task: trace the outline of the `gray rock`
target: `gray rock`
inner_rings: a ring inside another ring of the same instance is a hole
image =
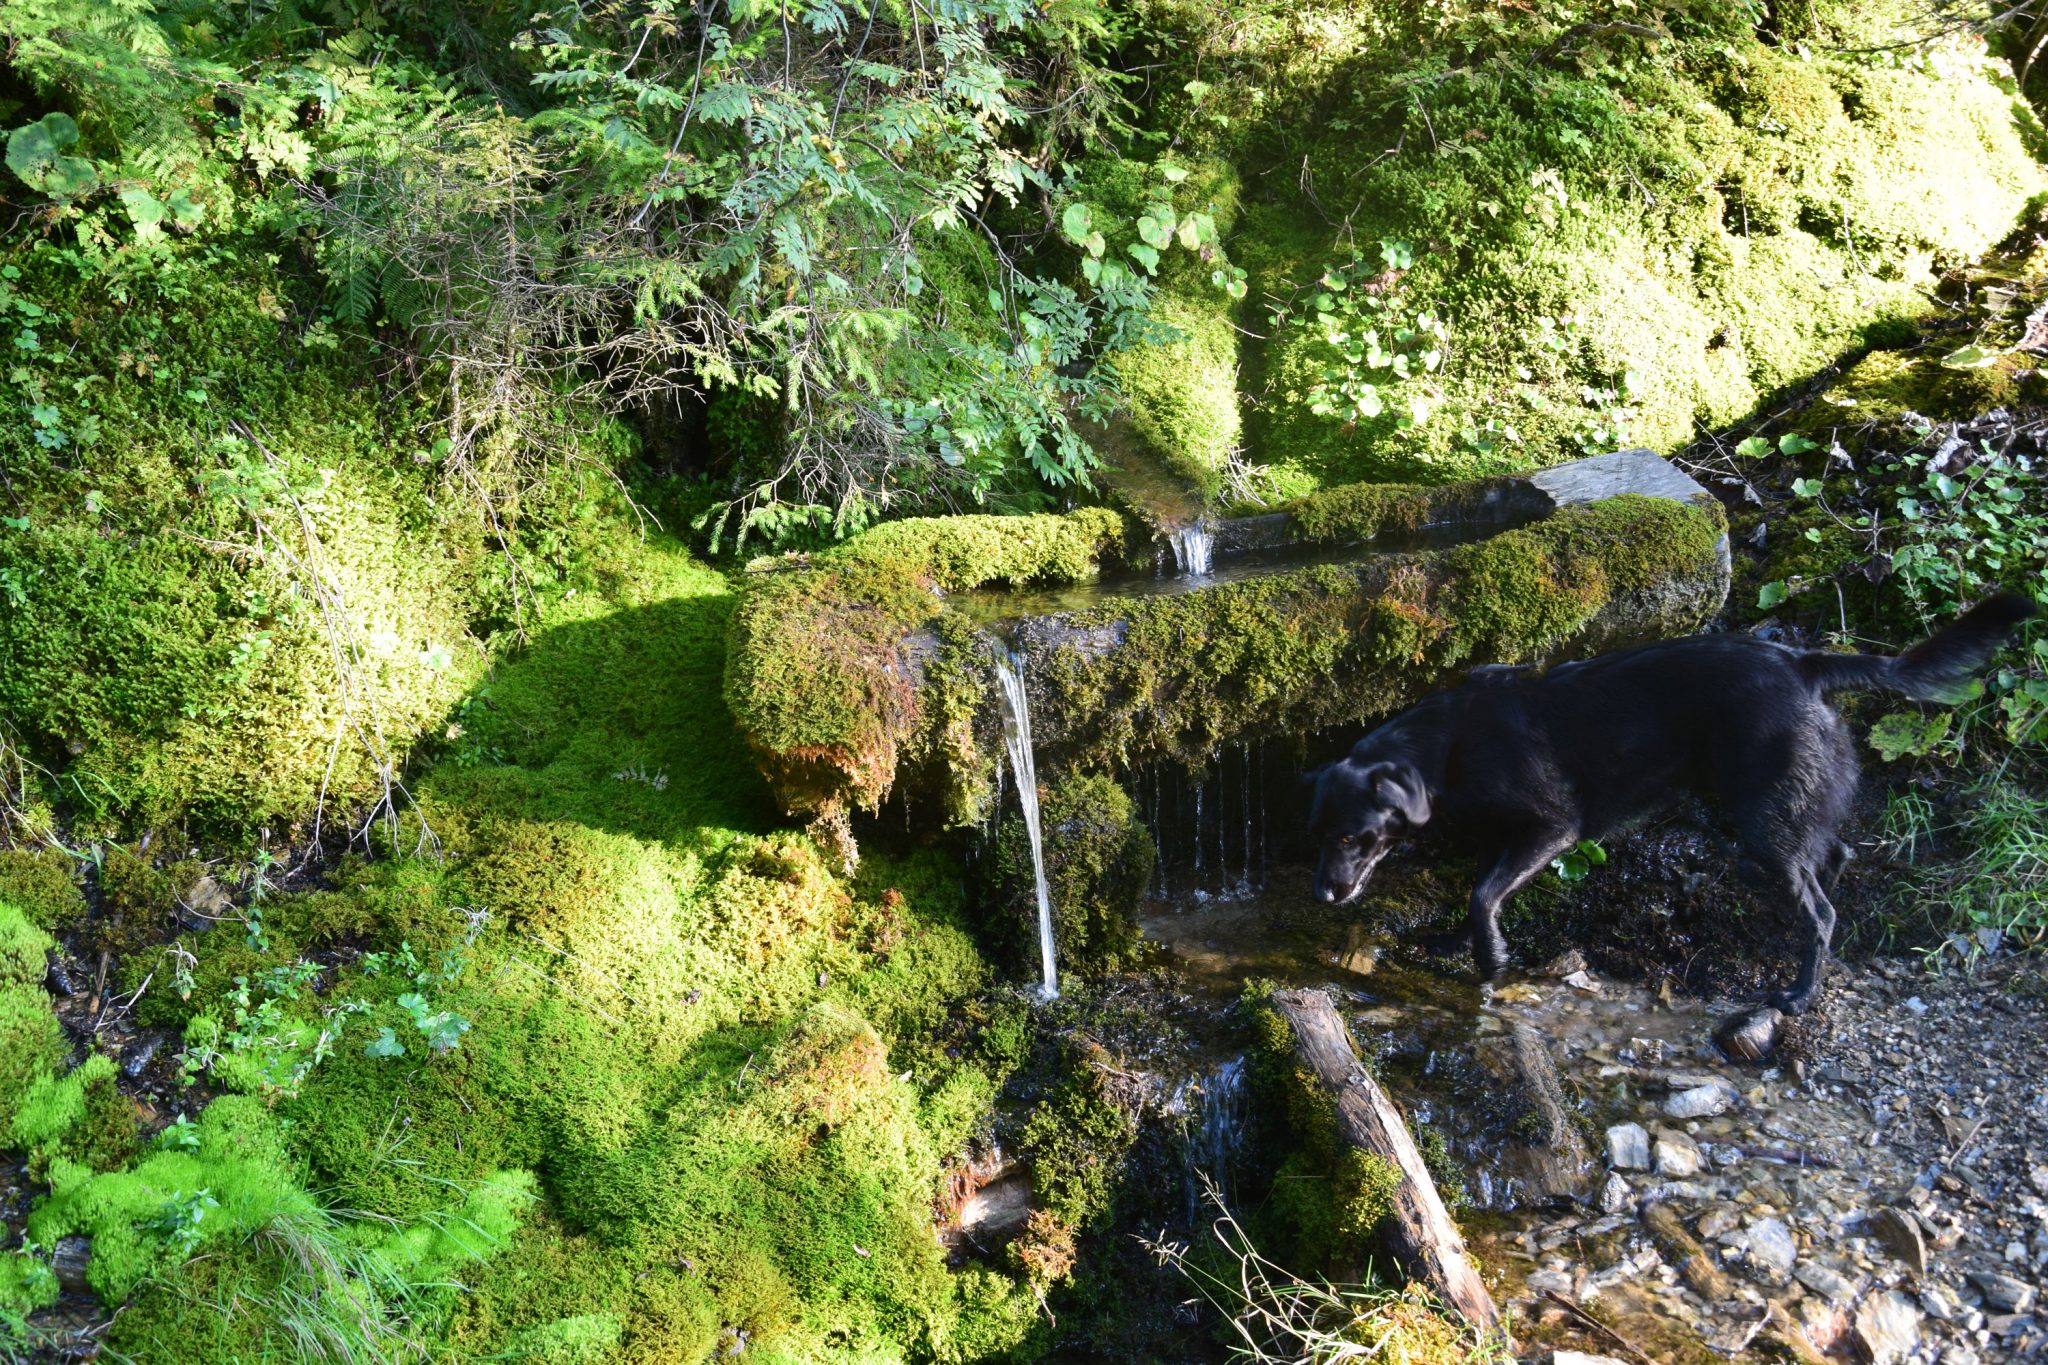
[[[1618,1170],[1649,1170],[1651,1162],[1650,1142],[1646,1130],[1639,1124],[1625,1123],[1612,1126],[1606,1131],[1606,1145],[1609,1164]]]
[[[1809,1260],[1798,1263],[1794,1271],[1794,1278],[1808,1290],[1834,1304],[1844,1304],[1855,1294],[1854,1286],[1847,1278],[1821,1262]]]
[[[1559,1270],[1540,1270],[1530,1274],[1523,1283],[1530,1293],[1538,1295],[1552,1293],[1569,1296],[1574,1286],[1573,1276]]]
[[[1986,1308],[1994,1314],[2014,1314],[2028,1312],[2038,1295],[2035,1287],[2008,1275],[1992,1272],[1972,1272],[1966,1277],[1982,1296]]]
[[[1716,1239],[1739,1224],[1740,1217],[1736,1208],[1729,1204],[1721,1204],[1708,1209],[1701,1215],[1697,1226],[1700,1237],[1707,1239]]]
[[[1930,1281],[1922,1289],[1918,1297],[1921,1308],[1930,1316],[1944,1322],[1955,1321],[1962,1313],[1962,1305],[1952,1289],[1941,1281]]]
[[[1873,1365],[1893,1365],[1904,1358],[1920,1342],[1921,1314],[1911,1302],[1893,1290],[1869,1295],[1858,1309],[1854,1319],[1854,1331]]]
[[[1928,1263],[1927,1251],[1918,1220],[1909,1214],[1895,1208],[1886,1207],[1876,1210],[1865,1220],[1869,1232],[1890,1254],[1913,1270],[1916,1275],[1925,1275]]]
[[[1662,1177],[1680,1179],[1697,1174],[1702,1168],[1702,1153],[1696,1142],[1686,1134],[1660,1130],[1653,1143],[1653,1162],[1656,1173]]]
[[[1712,1117],[1725,1113],[1733,1106],[1737,1097],[1733,1087],[1719,1080],[1679,1091],[1667,1097],[1662,1107],[1665,1117],[1681,1121]]]
[[[1622,1361],[1610,1356],[1590,1354],[1572,1350],[1558,1350],[1552,1352],[1548,1358],[1549,1365],[1625,1365]]]
[[[1743,1243],[1746,1250],[1749,1265],[1773,1282],[1782,1282],[1791,1275],[1797,1260],[1797,1246],[1790,1231],[1783,1222],[1775,1218],[1764,1218],[1750,1225]]]
[[[1617,1172],[1610,1172],[1598,1195],[1598,1205],[1603,1212],[1610,1214],[1632,1213],[1637,1203],[1635,1194],[1629,1182]]]

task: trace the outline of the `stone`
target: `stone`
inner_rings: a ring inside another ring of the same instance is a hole
[[[1843,1304],[1853,1297],[1856,1288],[1847,1278],[1821,1262],[1808,1260],[1799,1263],[1794,1270],[1794,1278],[1808,1290],[1834,1304]]]
[[[1609,1164],[1618,1170],[1649,1170],[1651,1163],[1651,1153],[1648,1133],[1640,1124],[1624,1123],[1610,1127],[1606,1133],[1606,1145]]]
[[[1590,1354],[1573,1350],[1555,1350],[1547,1357],[1549,1365],[1625,1365],[1622,1361],[1610,1356]]]
[[[1697,1224],[1699,1235],[1706,1239],[1715,1239],[1739,1225],[1740,1215],[1734,1206],[1729,1204],[1718,1204],[1702,1213]]]
[[[1714,1029],[1714,1042],[1731,1061],[1755,1063],[1764,1060],[1775,1050],[1783,1036],[1786,1018],[1783,1013],[1769,1006],[1761,1006],[1728,1016]]]
[[[1662,1177],[1680,1179],[1697,1174],[1702,1168],[1702,1153],[1695,1141],[1689,1135],[1661,1130],[1653,1141],[1653,1162],[1656,1173]]]
[[[1364,925],[1354,922],[1349,929],[1345,951],[1339,960],[1339,967],[1358,976],[1371,976],[1376,969],[1380,951],[1379,945]]]
[[[1636,1205],[1636,1196],[1629,1182],[1617,1172],[1610,1172],[1598,1195],[1598,1206],[1607,1214],[1619,1214],[1632,1212]]]
[[[1950,1322],[1959,1318],[1963,1310],[1960,1302],[1953,1290],[1947,1285],[1939,1281],[1930,1281],[1922,1288],[1917,1300],[1926,1314],[1943,1322]]]
[[[2038,1295],[2035,1287],[2011,1276],[1999,1273],[1979,1271],[1969,1273],[1966,1278],[1982,1297],[1986,1309],[1995,1314],[2016,1314],[2028,1312]]]
[[[1775,1218],[1765,1218],[1753,1223],[1749,1228],[1743,1242],[1749,1265],[1769,1281],[1781,1282],[1791,1276],[1797,1259],[1797,1246],[1792,1234],[1783,1222]]]
[[[1726,1082],[1716,1081],[1679,1091],[1665,1098],[1662,1108],[1665,1117],[1680,1121],[1713,1117],[1727,1112],[1736,1101],[1736,1093]]]
[[[1854,1332],[1872,1365],[1891,1365],[1905,1358],[1919,1343],[1922,1315],[1911,1302],[1894,1290],[1869,1295],[1859,1307],[1854,1317]]]
[[[1555,1270],[1539,1270],[1530,1274],[1523,1283],[1530,1293],[1537,1295],[1552,1293],[1569,1296],[1574,1286],[1573,1276],[1563,1271]]]
[[[1925,1275],[1928,1263],[1927,1254],[1918,1219],[1896,1208],[1885,1207],[1875,1211],[1866,1220],[1869,1233],[1896,1259],[1908,1266],[1917,1275]]]

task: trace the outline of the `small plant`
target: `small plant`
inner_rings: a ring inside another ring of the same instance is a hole
[[[1604,865],[1608,858],[1607,852],[1597,840],[1581,839],[1572,848],[1551,861],[1551,868],[1560,879],[1568,884],[1584,880],[1594,867]]]
[[[400,995],[395,1002],[406,1011],[431,1055],[442,1056],[454,1050],[472,1026],[468,1017],[447,1008],[437,1008],[436,994],[452,988],[466,971],[474,944],[489,918],[488,909],[464,909],[465,927],[462,937],[444,951],[435,969],[424,968],[407,941],[394,954],[366,953],[361,961],[367,974],[376,975],[394,969],[408,975],[417,989]],[[383,1026],[364,1049],[365,1055],[378,1058],[405,1057],[406,1048],[395,1029]]]
[[[1400,279],[1415,263],[1414,247],[1392,239],[1380,242],[1377,262],[1358,254],[1327,267],[1313,285],[1270,313],[1275,329],[1290,326],[1311,330],[1323,343],[1319,376],[1306,395],[1312,412],[1350,424],[1393,413],[1398,430],[1411,430],[1426,422],[1442,401],[1442,390],[1431,377],[1440,372],[1446,357],[1446,328],[1433,312],[1408,308],[1400,290]]]
[[[208,1212],[221,1206],[207,1188],[176,1194],[164,1204],[150,1226],[165,1236],[167,1241],[183,1255],[191,1255],[204,1239],[207,1229],[205,1221]]]

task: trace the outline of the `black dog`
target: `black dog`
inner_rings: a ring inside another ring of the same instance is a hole
[[[2025,597],[2005,592],[1982,602],[1935,636],[1897,657],[1798,651],[1738,633],[1680,638],[1555,667],[1544,673],[1488,667],[1457,688],[1431,697],[1364,737],[1345,759],[1313,773],[1312,835],[1322,847],[1314,887],[1325,903],[1355,899],[1394,839],[1426,825],[1444,829],[1482,856],[1463,934],[1488,979],[1505,969],[1508,948],[1496,921],[1503,902],[1578,840],[1606,835],[1693,794],[1717,802],[1732,816],[1746,874],[1804,914],[1811,931],[1797,982],[1770,1002],[1795,1014],[1812,1004],[1836,919],[1827,894],[1851,854],[1835,837],[1855,795],[1859,763],[1848,730],[1825,698],[1837,690],[1872,689],[1933,701],[1951,696],[2037,608]]]

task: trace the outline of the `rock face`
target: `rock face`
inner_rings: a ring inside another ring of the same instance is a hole
[[[728,652],[727,699],[779,801],[793,814],[872,807],[899,788],[955,824],[984,820],[995,793],[999,729],[990,665],[999,632],[1021,660],[1041,765],[1136,767],[1168,759],[1198,765],[1220,744],[1360,723],[1395,711],[1477,663],[1544,663],[1698,629],[1722,604],[1729,580],[1724,516],[1712,496],[1650,452],[1623,452],[1521,478],[1426,489],[1367,484],[1321,491],[1248,528],[1219,527],[1217,571],[1200,579],[1099,581],[1136,557],[1129,530],[1092,508],[1061,518],[952,518],[887,524],[830,551],[752,565]],[[1228,559],[1232,538],[1278,545],[1267,560]]]
[[[1893,1290],[1870,1295],[1857,1310],[1854,1321],[1855,1334],[1873,1365],[1889,1365],[1902,1359],[1919,1343],[1921,1314],[1908,1299]]]

